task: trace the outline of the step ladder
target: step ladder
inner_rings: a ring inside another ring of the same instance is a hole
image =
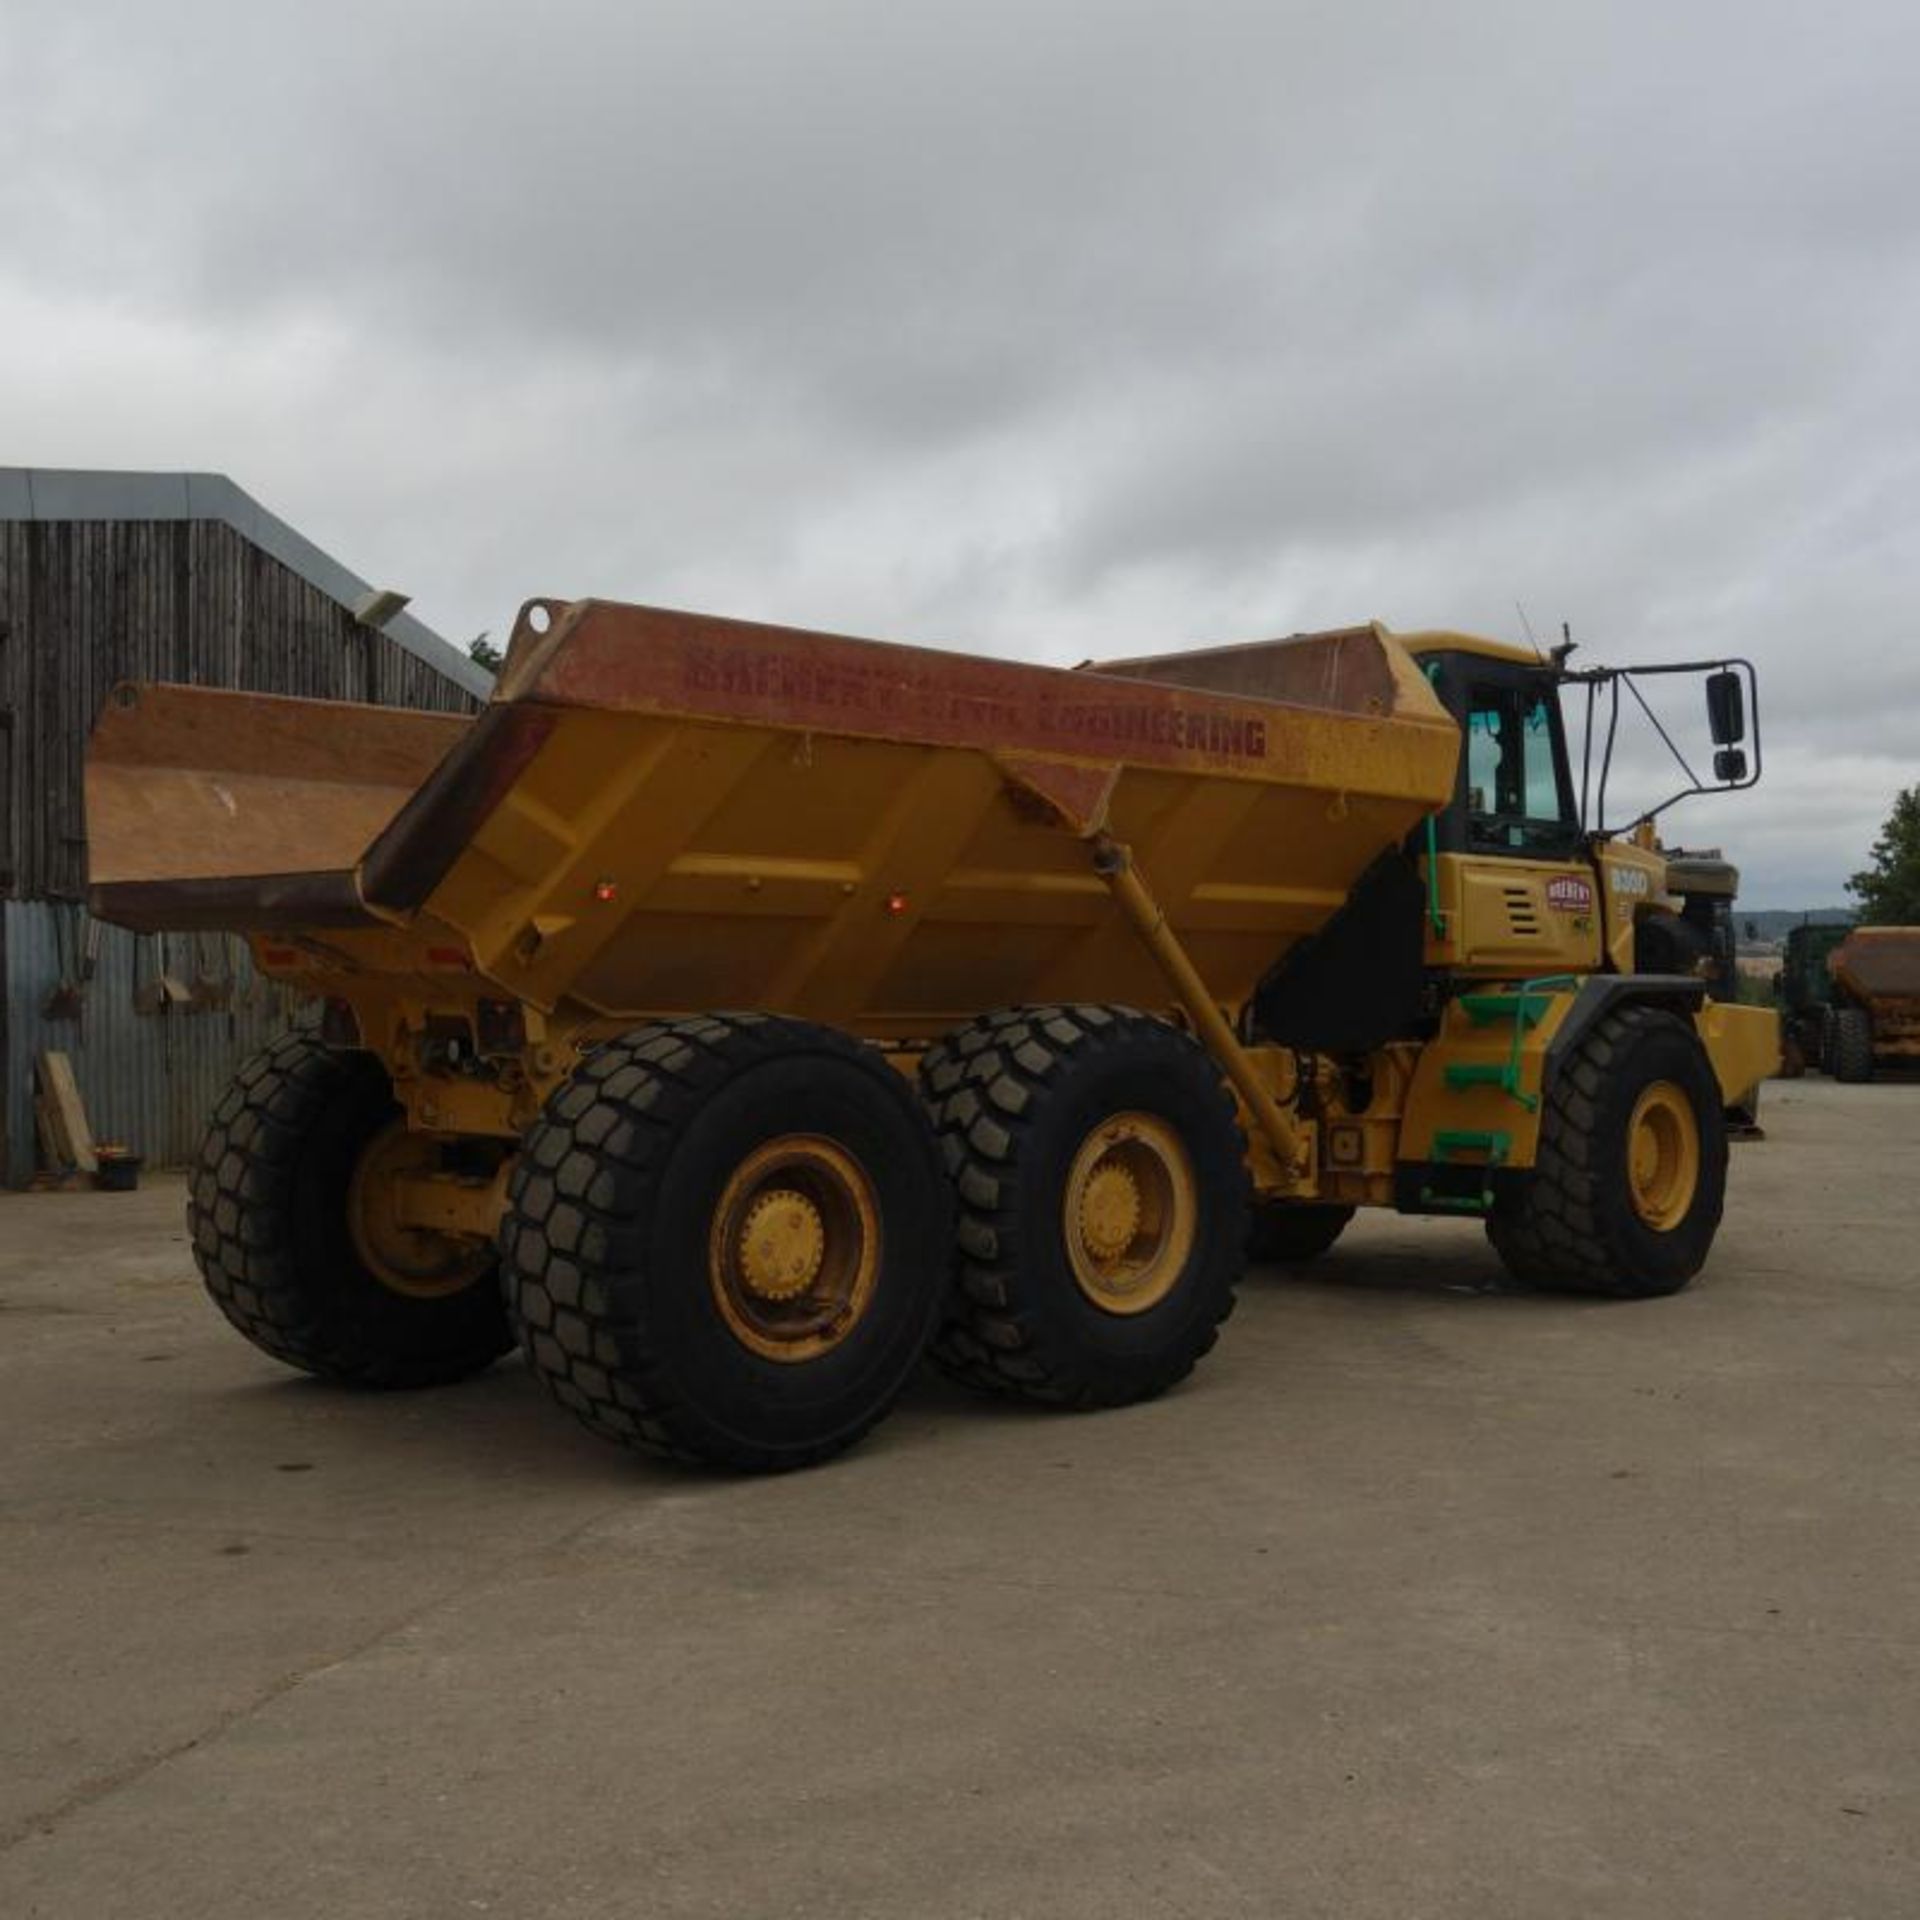
[[[1502,1059],[1448,1062],[1442,1071],[1442,1084],[1448,1092],[1464,1092],[1483,1086],[1496,1087],[1530,1114],[1538,1112],[1541,1096],[1523,1087],[1523,1051],[1527,1032],[1544,1018],[1554,992],[1579,984],[1575,975],[1552,975],[1524,981],[1518,987],[1462,994],[1454,1001],[1475,1028],[1511,1027],[1511,1044]],[[1493,1172],[1509,1163],[1513,1136],[1503,1129],[1437,1129],[1427,1158],[1432,1165],[1477,1166],[1485,1170],[1478,1193],[1445,1193],[1424,1185],[1421,1204],[1437,1210],[1485,1215],[1494,1206]],[[1477,1161],[1462,1158],[1469,1155],[1481,1156]]]

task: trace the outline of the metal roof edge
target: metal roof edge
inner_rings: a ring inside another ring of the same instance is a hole
[[[0,467],[0,520],[65,521],[106,520],[209,520],[224,523],[348,611],[372,589],[371,584],[325,552],[223,474],[207,472],[164,473],[147,471]],[[410,613],[402,612],[375,630],[483,702],[493,691],[493,677],[457,647]]]

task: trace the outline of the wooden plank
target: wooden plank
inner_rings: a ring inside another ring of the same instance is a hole
[[[85,1109],[67,1054],[60,1050],[43,1050],[38,1057],[38,1076],[52,1132],[63,1162],[91,1175],[97,1171],[98,1162]]]

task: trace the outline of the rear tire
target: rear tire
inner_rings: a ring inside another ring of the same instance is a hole
[[[935,1318],[951,1237],[952,1199],[929,1126],[909,1083],[868,1047],[829,1029],[775,1016],[714,1015],[643,1027],[601,1047],[554,1093],[526,1140],[511,1180],[499,1241],[509,1308],[532,1372],[590,1431],[622,1445],[754,1472],[784,1470],[823,1460],[860,1440],[889,1410],[923,1354]]]
[[[1333,1246],[1357,1211],[1351,1206],[1274,1202],[1255,1204],[1248,1246],[1248,1259],[1258,1263],[1302,1264],[1320,1256]]]
[[[1866,1009],[1849,1006],[1836,1009],[1832,1016],[1833,1050],[1833,1078],[1845,1084],[1863,1084],[1871,1081],[1874,1070],[1873,1032],[1870,1013]]]
[[[385,1069],[372,1054],[330,1050],[308,1034],[285,1035],[245,1064],[216,1108],[190,1180],[187,1215],[195,1256],[209,1293],[230,1322],[255,1345],[283,1363],[328,1380],[366,1387],[407,1388],[446,1383],[485,1368],[512,1345],[490,1253],[479,1241],[441,1277],[426,1276],[409,1292],[382,1280],[364,1255],[349,1218],[355,1170],[403,1118]]]
[[[1112,1407],[1149,1399],[1184,1377],[1214,1344],[1245,1261],[1249,1183],[1237,1111],[1212,1061],[1196,1042],[1164,1022],[1122,1008],[1073,1005],[1004,1009],[970,1023],[932,1052],[923,1068],[923,1087],[959,1197],[958,1258],[932,1357],[943,1372],[977,1389],[1063,1407]]]
[[[1659,1297],[1683,1289],[1704,1263],[1721,1217],[1727,1162],[1725,1123],[1718,1082],[1691,1025],[1660,1008],[1632,1004],[1600,1020],[1559,1068],[1548,1088],[1535,1164],[1522,1197],[1488,1218],[1487,1234],[1511,1275],[1523,1284],[1547,1290],[1630,1298]]]

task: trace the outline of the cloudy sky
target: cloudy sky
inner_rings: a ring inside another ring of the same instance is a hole
[[[1566,619],[1596,660],[1751,653],[1762,669],[1768,778],[1755,794],[1692,803],[1677,836],[1729,847],[1754,906],[1834,903],[1898,788],[1920,775],[1920,13],[1910,5],[1701,0],[1457,4],[840,0],[541,0],[541,4],[0,1],[0,462],[222,470],[453,639],[502,629],[528,594],[609,595],[1057,661],[1378,619],[1520,635],[1516,602],[1545,639]]]

